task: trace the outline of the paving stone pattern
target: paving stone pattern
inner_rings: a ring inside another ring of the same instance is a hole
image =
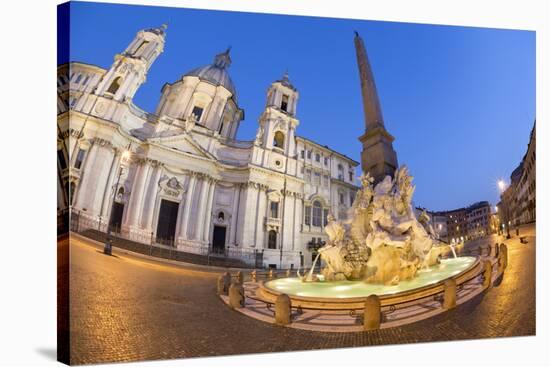
[[[516,236],[506,241],[509,251],[509,265],[499,286],[475,298],[467,304],[433,318],[400,327],[366,332],[344,333],[327,333],[293,329],[272,325],[250,318],[230,309],[216,296],[216,279],[219,273],[175,266],[126,255],[105,256],[99,248],[86,241],[73,239],[71,243],[70,305],[71,349],[71,362],[75,364],[145,360],[318,349],[360,346],[529,335],[535,335],[535,248],[534,225],[522,230],[521,236],[527,236],[528,244],[521,244]],[[503,240],[494,236],[469,246],[476,247]]]

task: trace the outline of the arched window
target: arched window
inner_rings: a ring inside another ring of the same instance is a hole
[[[121,186],[117,191],[117,194],[115,199],[121,201],[122,201],[123,197],[125,192],[124,187]]]
[[[225,219],[224,212],[220,211],[218,214],[218,220],[223,221]]]
[[[323,212],[321,203],[318,201],[314,201],[313,206],[312,218],[312,222],[313,226],[321,227],[322,221]]]
[[[116,93],[120,87],[121,79],[121,77],[116,77],[118,78],[115,78],[109,88],[108,88],[107,92],[113,94],[113,95],[116,94]]]
[[[284,134],[280,131],[277,131],[274,136],[273,146],[276,147],[283,149],[284,149],[284,144],[285,138]]]
[[[138,47],[134,53],[134,55],[138,55],[138,54],[140,51],[143,52],[145,48],[149,43],[149,41],[144,40]]]
[[[268,234],[268,248],[271,249],[276,249],[277,245],[277,232],[274,230],[270,230]]]
[[[288,110],[288,108],[289,96],[285,94],[282,96],[281,105],[281,110],[287,112]]]

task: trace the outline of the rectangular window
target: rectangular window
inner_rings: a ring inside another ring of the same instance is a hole
[[[350,171],[349,174],[349,181],[352,182],[353,182],[353,171]]]
[[[345,200],[344,199],[344,195],[343,193],[339,193],[339,203],[343,205]]]
[[[328,157],[324,157],[324,165],[327,166],[328,164]]]
[[[328,175],[324,175],[323,178],[323,185],[324,187],[328,187],[329,185],[329,177]]]
[[[65,156],[62,149],[58,149],[60,150],[57,150],[58,159],[60,166],[62,170],[67,168],[67,163],[65,157]]]
[[[301,158],[304,159],[305,157],[305,151],[303,150],[301,150]]]
[[[319,172],[315,172],[314,175],[314,184],[318,186],[321,184],[321,174]]]
[[[307,169],[306,170],[305,177],[305,181],[307,182],[311,182],[311,170]]]
[[[281,106],[281,110],[286,111],[287,111],[288,107],[288,103],[289,99],[288,95],[283,95],[282,97]]]
[[[313,204],[312,222],[313,226],[320,227],[321,227],[323,210],[321,204],[317,201],[316,200]]]
[[[86,151],[83,149],[79,149],[74,166],[76,169],[80,169],[82,165],[85,155]]]
[[[305,218],[304,222],[306,225],[310,225],[311,223],[311,206],[305,206]]]
[[[320,154],[316,153],[315,158],[316,162],[320,162]]]
[[[310,159],[311,159],[311,154],[312,154],[311,150],[308,150],[307,153],[307,158]]]
[[[192,111],[192,115],[194,115],[196,121],[200,121],[203,112],[203,108],[196,106],[194,106]]]
[[[271,202],[270,207],[271,217],[274,218],[278,218],[278,213],[279,203],[277,202]]]

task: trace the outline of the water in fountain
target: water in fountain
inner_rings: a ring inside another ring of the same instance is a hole
[[[453,255],[456,260],[457,256],[454,246],[455,247],[454,243],[452,244],[450,244],[449,247],[451,248]]]
[[[314,260],[311,268],[307,275],[308,276],[302,276],[299,271],[297,273],[298,277],[303,281],[307,282],[311,282],[314,281],[313,274],[313,273],[316,263],[318,260],[321,254],[319,253],[318,253]]]

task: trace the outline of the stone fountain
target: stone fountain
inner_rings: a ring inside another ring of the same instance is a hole
[[[481,273],[480,259],[470,256],[457,257],[453,247],[443,246],[436,238],[428,216],[425,212],[416,217],[412,204],[414,187],[406,166],[399,167],[396,154],[392,145],[394,138],[386,129],[372,71],[362,39],[357,32],[354,39],[358,64],[365,119],[365,131],[359,138],[362,144],[361,165],[363,172],[369,172],[361,176],[361,187],[345,220],[336,221],[331,215],[325,230],[328,236],[327,244],[320,249],[311,269],[306,274],[261,282],[254,294],[260,299],[274,303],[279,296],[287,295],[295,306],[314,309],[347,310],[364,309],[367,297],[377,295],[382,305],[392,306],[436,296],[444,291],[444,282],[451,280],[458,285],[476,278]],[[321,259],[323,266],[319,274],[315,274],[315,265]],[[450,250],[455,257],[446,259],[440,256]]]
[[[368,283],[391,285],[413,278],[419,270],[439,263],[439,252],[436,247],[437,241],[428,217],[424,211],[417,219],[411,203],[414,190],[411,177],[405,165],[395,171],[394,180],[388,175],[374,187],[373,179],[368,173],[361,176],[361,188],[358,192],[352,206],[349,211],[347,220],[337,221],[330,215],[325,230],[329,238],[326,245],[319,249],[319,255],[325,264],[320,276],[313,274],[313,268],[307,275],[301,276],[302,280],[310,282],[321,280],[327,281],[362,280]]]

